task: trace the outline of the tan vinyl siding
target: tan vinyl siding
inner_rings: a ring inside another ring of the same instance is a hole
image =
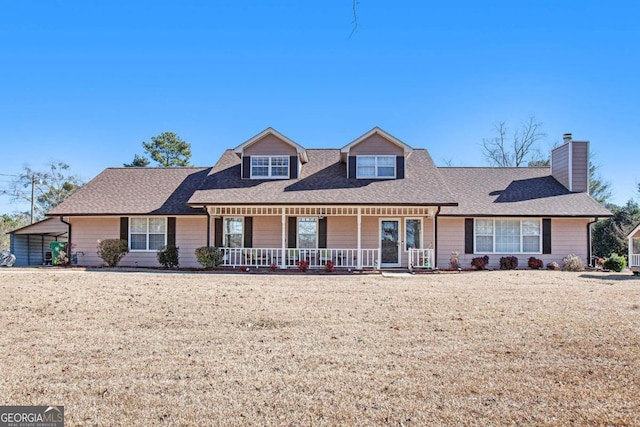
[[[97,250],[98,240],[111,239],[118,239],[120,236],[120,221],[119,217],[100,218],[82,217],[73,217],[69,219],[72,226],[72,242],[74,249],[78,255],[78,264],[85,266],[95,266],[104,265],[104,261],[97,256]]]
[[[551,223],[552,233],[552,255],[535,256],[544,260],[545,264],[552,261],[558,262],[561,266],[563,258],[570,254],[574,254],[580,257],[586,265],[587,261],[587,229],[588,219],[552,219]]]
[[[440,217],[438,220],[438,231],[437,258],[438,262],[437,267],[441,269],[446,269],[450,268],[449,263],[452,251],[458,252],[458,258],[462,268],[469,268],[470,263],[474,255],[470,254],[465,254],[465,225],[464,218],[446,218]]]
[[[422,243],[423,241],[423,249],[431,249],[435,248],[435,236],[434,219],[425,217],[423,220],[423,238]]]
[[[120,235],[120,217],[101,218],[81,217],[73,217],[71,220],[74,249],[77,253],[81,252],[85,255],[78,254],[78,265],[95,266],[104,265],[104,261],[97,256],[97,248],[98,240],[111,239],[118,239]],[[176,245],[180,248],[179,257],[180,267],[200,267],[195,258],[195,248],[206,245],[206,217],[176,217]],[[155,250],[147,252],[130,252],[122,260],[119,265],[124,266],[159,267]]]
[[[569,144],[565,144],[557,148],[552,151],[552,174],[554,178],[568,189],[569,187]]]
[[[244,155],[248,156],[261,155],[281,155],[292,156],[297,154],[296,148],[284,142],[275,136],[273,135],[268,135],[244,149]]]
[[[588,142],[582,142],[574,141],[572,144],[573,149],[572,160],[573,165],[572,168],[572,191],[577,192],[588,192],[588,186],[589,175],[588,164]]]
[[[553,218],[551,222],[552,236],[552,254],[505,254],[495,253],[489,254],[489,268],[499,268],[499,259],[504,256],[518,256],[519,268],[527,268],[529,257],[533,256],[543,260],[545,264],[554,261],[562,265],[564,257],[571,253],[579,256],[587,265],[587,240],[586,227],[589,219],[573,219]],[[471,259],[485,254],[465,254],[465,235],[464,218],[439,218],[438,223],[439,227],[438,234],[438,267],[442,269],[448,269],[451,252],[455,251],[459,253],[458,258],[462,269],[471,269]]]
[[[357,217],[344,217],[336,216],[336,217],[327,217],[327,247],[335,249],[346,249],[357,248]]]
[[[377,134],[374,134],[351,148],[349,155],[403,155],[405,150]]]
[[[254,248],[281,248],[282,244],[282,221],[281,216],[257,216],[253,218],[253,239],[252,243]]]
[[[176,217],[176,244],[179,248],[179,259],[180,267],[202,267],[197,261],[195,255],[195,250],[199,247],[206,246],[207,217],[202,216],[200,217]]]
[[[379,232],[380,225],[378,217],[362,217],[362,249],[374,249],[379,248],[380,244],[380,230]],[[352,233],[357,233],[355,227]]]

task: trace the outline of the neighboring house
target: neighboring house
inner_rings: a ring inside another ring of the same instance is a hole
[[[640,275],[640,223],[631,232],[628,236],[629,258],[629,267],[635,275]]]
[[[108,168],[47,215],[62,217],[71,224],[69,239],[81,254],[80,265],[102,265],[95,248],[100,239],[119,238],[129,241],[130,251],[120,265],[157,266],[156,250],[166,244],[180,246],[180,266],[198,266],[193,252],[200,246],[222,247],[225,266],[294,266],[299,259],[308,260],[311,267],[323,267],[328,260],[343,268],[430,267],[448,268],[451,252],[458,252],[462,268],[469,268],[472,257],[490,255],[490,265],[496,267],[501,256],[516,255],[523,267],[532,255],[546,262],[559,261],[572,252],[588,262],[590,255],[590,222],[612,215],[588,195],[588,143],[574,141],[566,134],[565,143],[552,152],[552,168],[437,168],[426,149],[415,149],[377,127],[339,149],[306,149],[270,127],[234,149],[227,150],[212,168]]]

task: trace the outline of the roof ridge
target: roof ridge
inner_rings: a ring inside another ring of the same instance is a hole
[[[204,169],[211,168],[211,166],[193,166],[171,167],[156,166],[148,167],[149,166],[141,167],[138,166],[130,167],[121,166],[123,167],[111,166],[104,169],[123,170],[123,169],[130,170],[140,169],[151,170],[175,170],[198,169]]]
[[[493,166],[435,166],[439,169],[482,169],[503,170],[507,169],[520,170],[525,170],[532,169],[530,170],[541,169],[550,169],[550,166],[523,166],[517,167],[509,166],[511,167]]]

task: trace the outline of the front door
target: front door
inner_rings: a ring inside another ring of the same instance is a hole
[[[381,242],[381,267],[396,267],[400,266],[400,246],[399,242],[400,228],[399,229],[400,221],[398,220],[385,220],[380,221],[381,226],[380,230]]]

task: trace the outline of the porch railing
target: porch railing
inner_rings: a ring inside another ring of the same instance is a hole
[[[291,268],[296,268],[299,261],[304,260],[309,263],[309,268],[324,268],[328,260],[333,262],[335,268],[358,268],[358,249],[284,249],[284,266]],[[250,267],[268,267],[274,264],[279,268],[283,265],[283,250],[279,248],[220,248],[223,256],[222,266],[235,267],[245,266]],[[378,256],[378,249],[361,249],[362,258],[361,267],[366,268],[373,268],[377,266]]]
[[[631,257],[630,263],[630,267],[640,267],[640,254],[632,254]]]
[[[433,249],[415,249],[411,248],[413,249],[409,249],[408,255],[409,261],[408,259],[409,269],[430,269],[434,268]]]

